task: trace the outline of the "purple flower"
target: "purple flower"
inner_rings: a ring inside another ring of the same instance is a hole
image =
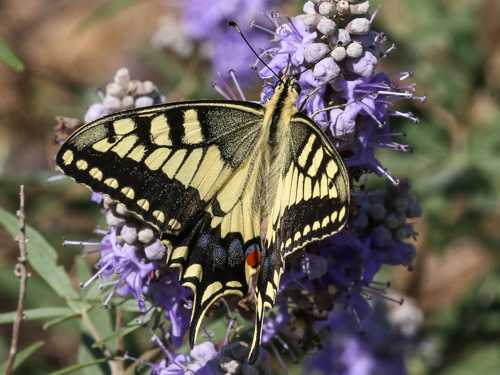
[[[162,275],[159,280],[152,283],[154,302],[155,306],[162,306],[165,310],[165,317],[171,321],[171,332],[173,344],[179,347],[181,346],[185,335],[189,327],[190,321],[191,309],[187,307],[188,303],[188,298],[194,294],[191,290],[182,286],[178,280],[178,271],[167,275]]]
[[[403,335],[398,327],[393,326],[386,320],[386,310],[382,303],[376,303],[373,315],[363,321],[362,331],[348,311],[343,311],[331,315],[327,322],[318,323],[318,328],[323,329],[327,327],[331,330],[328,340],[323,341],[325,348],[314,356],[310,357],[307,366],[307,370],[332,375],[373,375],[380,374],[403,375],[407,373],[405,366],[404,354],[409,342]]]
[[[248,27],[249,22],[261,16],[262,10],[270,7],[273,1],[267,0],[239,0],[230,2],[221,0],[212,1],[208,4],[202,0],[187,0],[182,16],[182,25],[187,36],[203,45],[202,50],[207,53],[213,67],[214,77],[219,73],[226,74],[229,69],[235,70],[244,85],[252,82],[255,73],[251,68],[252,63],[255,59],[253,53],[244,42],[236,30],[227,26],[227,21],[233,21],[239,24],[251,45],[257,46],[266,42],[266,36]]]

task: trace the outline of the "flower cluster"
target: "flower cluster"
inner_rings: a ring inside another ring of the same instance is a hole
[[[84,121],[89,122],[109,114],[129,109],[149,106],[164,103],[166,98],[160,94],[156,86],[150,81],[146,81],[132,80],[129,73],[128,69],[122,68],[117,71],[113,81],[107,85],[104,93],[99,92],[102,102],[91,105],[84,116]]]
[[[374,74],[379,61],[387,56],[394,46],[384,51],[381,46],[385,41],[384,35],[371,29],[372,20],[376,13],[370,16],[370,1],[331,1],[315,0],[306,2],[304,6],[304,14],[283,20],[275,14],[272,25],[274,38],[263,48],[262,57],[267,63],[259,72],[260,76],[265,79],[273,78],[277,74],[295,75],[302,88],[297,104],[299,108],[303,108],[328,135],[341,154],[346,156],[345,162],[348,167],[358,167],[361,172],[368,171],[381,175],[389,176],[375,157],[375,148],[391,148],[404,151],[411,150],[407,146],[394,142],[391,137],[403,134],[391,132],[388,120],[390,116],[404,116],[417,123],[419,121],[409,113],[401,113],[390,108],[390,104],[395,100],[412,98],[424,101],[424,97],[413,97],[413,85],[403,85],[399,82],[411,76],[411,72]],[[262,97],[263,101],[273,92],[272,86],[268,86],[263,89]]]
[[[400,326],[387,319],[387,308],[382,302],[373,303],[373,312],[363,323],[363,329],[361,333],[347,310],[339,311],[330,315],[328,319],[321,323],[321,328],[332,333],[323,340],[324,347],[318,354],[309,358],[307,369],[312,372],[316,371],[322,373],[343,375],[366,374],[406,374],[405,353],[411,345],[411,340],[405,337]]]

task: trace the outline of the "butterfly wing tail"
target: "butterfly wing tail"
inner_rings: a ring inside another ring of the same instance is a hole
[[[253,339],[251,346],[249,358],[249,363],[252,364],[258,359],[262,336],[264,317],[266,307],[272,308],[274,304],[276,296],[278,292],[280,278],[283,272],[283,259],[277,250],[275,249],[273,243],[269,246],[265,246],[262,258],[256,289],[256,298],[257,302],[256,311],[256,320]]]

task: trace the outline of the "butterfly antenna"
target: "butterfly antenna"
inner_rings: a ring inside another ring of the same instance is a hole
[[[263,63],[265,67],[266,67],[281,81],[282,81],[280,77],[268,66],[254,49],[248,41],[239,27],[235,22],[231,21],[226,24],[229,26],[231,26],[235,28],[239,33],[245,42],[258,59],[259,61]]]

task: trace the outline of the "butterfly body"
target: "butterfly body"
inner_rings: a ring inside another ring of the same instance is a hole
[[[94,190],[120,202],[130,211],[162,232],[162,240],[168,249],[168,265],[180,268],[180,283],[193,289],[195,293],[189,339],[192,347],[204,315],[211,304],[225,294],[246,295],[250,276],[257,274],[256,295],[256,322],[250,357],[251,364],[257,359],[265,307],[272,307],[284,267],[284,257],[309,243],[339,231],[345,223],[349,201],[349,182],[345,167],[339,155],[318,126],[296,108],[298,92],[293,78],[286,78],[276,86],[274,94],[264,106],[249,102],[225,101],[202,101],[175,103],[126,111],[101,118],[78,129],[63,145],[56,159],[57,164],[64,173]]]

